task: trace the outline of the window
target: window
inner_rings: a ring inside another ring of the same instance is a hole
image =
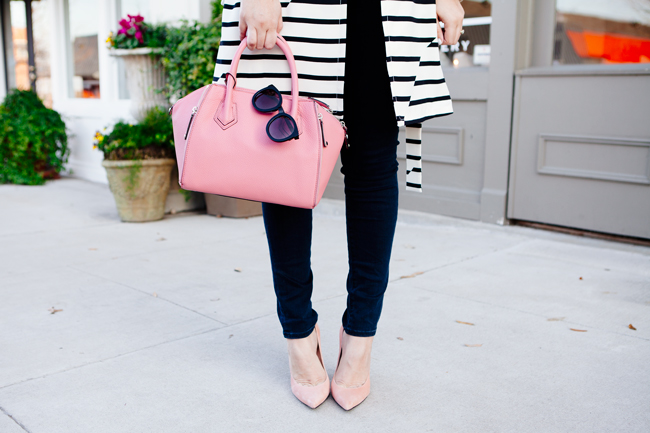
[[[470,0],[466,0],[461,3],[465,11],[465,18],[463,23],[463,27],[465,31],[456,45],[448,46],[445,45],[441,46],[441,61],[443,66],[458,68],[489,65],[490,59],[490,28],[492,20],[491,15],[491,2],[478,0],[474,1]]]
[[[650,63],[650,0],[556,0],[556,21],[553,64],[595,64],[618,63]]]
[[[51,107],[52,103],[50,71],[50,46],[51,32],[50,21],[47,16],[48,0],[32,1],[31,6],[32,27],[28,26],[28,16],[25,2],[20,0],[10,1],[11,37],[13,64],[13,69],[10,73],[10,85],[21,90],[29,90],[34,85],[39,96],[44,102],[46,106]],[[34,45],[32,54],[35,67],[30,67],[30,50],[28,43],[30,29],[32,33]]]
[[[80,98],[100,98],[100,93],[99,54],[98,50],[99,44],[96,19],[99,15],[99,0],[67,0],[68,30],[70,44],[70,70],[72,75],[71,80],[71,97]]]
[[[32,10],[33,30],[36,73],[36,80],[35,85],[38,96],[43,100],[46,106],[52,107],[52,93],[50,57],[51,43],[51,20],[49,10],[50,5],[48,0],[32,1]]]
[[[10,3],[11,25],[15,81],[14,86],[20,90],[29,90],[31,87],[30,83],[28,43],[27,37],[26,11],[24,2],[13,1]]]
[[[126,17],[128,14],[133,15],[141,14],[149,23],[151,21],[150,17],[149,0],[120,0],[120,7],[119,14],[121,18]]]

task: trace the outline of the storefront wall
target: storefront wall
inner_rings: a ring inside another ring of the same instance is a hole
[[[587,0],[501,0],[491,2],[490,65],[467,68],[446,65],[445,74],[454,103],[455,114],[425,122],[423,141],[423,194],[404,192],[404,152],[400,145],[401,208],[411,209],[501,224],[520,220],[650,239],[650,124],[647,120],[650,109],[650,62],[648,48],[650,44],[650,11],[640,6],[637,14],[633,9],[638,3],[619,0],[595,4]],[[343,178],[336,172],[327,193],[329,197],[343,198]]]
[[[116,31],[119,19],[126,14],[144,9],[143,14],[148,11],[152,18],[144,17],[152,22],[175,21],[182,18],[191,19],[208,19],[209,12],[203,4],[210,5],[208,0],[197,0],[181,2],[168,0],[163,1],[93,0],[99,4],[97,18],[87,17],[97,24],[97,31],[100,85],[101,90],[99,99],[73,97],[75,93],[71,79],[73,75],[72,68],[70,34],[70,17],[68,6],[69,0],[50,0],[54,24],[52,34],[53,45],[52,54],[52,71],[54,108],[63,114],[71,131],[71,155],[69,165],[73,175],[99,182],[107,182],[105,171],[101,166],[102,154],[92,148],[92,140],[95,132],[120,119],[133,120],[130,115],[130,102],[125,93],[124,73],[119,64],[120,60],[109,55],[109,50],[104,42],[110,31]],[[69,59],[62,62],[56,59]]]
[[[518,67],[519,50],[522,15],[528,3],[515,0],[490,1],[463,1],[466,10],[465,33],[456,47],[442,47],[442,64],[454,106],[454,115],[428,120],[423,127],[423,193],[405,191],[405,152],[403,143],[398,147],[400,190],[400,207],[404,208],[501,224],[505,223],[514,72]],[[326,192],[326,197],[343,198],[343,176],[336,170]],[[403,132],[400,136],[400,143],[405,142]]]
[[[131,121],[130,104],[124,80],[124,73],[117,58],[110,57],[105,41],[110,31],[116,31],[119,19],[128,13],[134,14],[141,12],[149,22],[176,22],[180,19],[208,20],[211,15],[210,0],[193,0],[181,2],[173,0],[39,0],[37,7],[47,8],[47,21],[49,33],[45,39],[49,39],[47,76],[41,73],[37,81],[37,89],[43,100],[51,98],[52,105],[63,117],[69,130],[69,144],[71,151],[67,170],[72,175],[98,182],[107,183],[105,171],[101,165],[102,153],[93,149],[92,141],[95,132],[120,119]],[[16,75],[20,74],[12,57],[12,47],[3,43],[10,79],[10,88],[16,86]],[[3,16],[5,23],[4,42],[11,33],[12,27],[8,0],[3,0]],[[42,27],[35,27],[34,32],[43,31]],[[4,66],[0,74],[4,81]],[[48,95],[40,94],[48,89]],[[0,86],[4,94],[4,86]],[[39,66],[37,57],[37,72]]]
[[[404,191],[404,146],[399,146],[401,196],[400,207],[500,224],[513,220],[523,220],[632,236],[650,237],[650,122],[645,119],[650,108],[644,95],[650,91],[650,71],[645,65],[620,63],[623,59],[608,59],[619,63],[607,65],[589,58],[594,32],[575,30],[575,25],[592,25],[595,19],[568,12],[558,19],[554,1],[502,0],[487,2],[466,0],[466,33],[460,44],[443,53],[443,68],[454,102],[455,115],[429,120],[423,130],[423,194]],[[211,1],[94,0],[40,0],[47,5],[51,25],[49,79],[53,107],[63,114],[70,130],[71,155],[69,167],[73,175],[99,182],[106,182],[101,153],[91,148],[94,132],[119,119],[129,119],[130,102],[125,92],[124,76],[117,59],[111,57],[103,41],[124,13],[139,10],[154,23],[182,18],[209,19]],[[97,73],[81,77],[76,52],[95,36]],[[84,8],[95,3],[96,15],[87,17],[92,31],[87,35],[76,27],[69,6],[81,1]],[[325,196],[343,199],[343,178],[337,168]],[[614,22],[615,32],[626,33],[625,26]],[[6,24],[9,1],[3,0],[3,13]],[[12,37],[5,27],[3,46]],[[559,2],[578,4],[584,0],[555,0]],[[627,37],[609,36],[616,43]],[[556,32],[560,25],[567,28],[564,34]],[[587,64],[570,65],[577,60]],[[1,79],[6,68],[0,68]]]

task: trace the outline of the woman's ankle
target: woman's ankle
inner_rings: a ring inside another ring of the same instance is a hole
[[[287,339],[289,360],[291,373],[295,381],[304,385],[315,385],[327,379],[327,374],[317,355],[318,345],[318,340],[315,332],[309,336],[301,339]]]
[[[338,385],[348,387],[357,387],[364,384],[369,374],[373,337],[360,337],[350,336],[344,333],[343,336],[343,351],[340,362],[335,373],[335,379]]]

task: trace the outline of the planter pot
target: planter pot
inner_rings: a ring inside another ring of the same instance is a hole
[[[239,218],[263,215],[262,214],[262,206],[260,202],[251,201],[211,194],[205,194],[205,200],[208,214],[219,216]]]
[[[142,222],[159,220],[163,218],[165,211],[165,204],[169,189],[171,172],[176,163],[175,159],[153,159],[149,160],[123,161],[103,161],[102,164],[106,170],[110,188],[114,196],[121,220],[127,222]]]
[[[169,105],[168,99],[160,92],[164,87],[166,83],[166,73],[162,65],[159,53],[162,49],[144,48],[137,48],[135,49],[109,49],[110,55],[123,58],[126,73],[127,83],[131,101],[131,113],[138,122],[142,121],[148,110],[155,107],[167,108]]]
[[[206,205],[204,197],[204,193],[200,193],[192,191],[183,191],[178,182],[179,175],[177,166],[174,167],[171,173],[170,184],[170,189],[166,200],[165,209],[165,213],[175,214],[179,212],[194,211],[205,209]]]

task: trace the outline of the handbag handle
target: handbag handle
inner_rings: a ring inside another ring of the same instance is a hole
[[[236,75],[240,58],[244,50],[247,46],[247,38],[245,37],[241,42],[235,55],[232,61],[230,71],[226,75],[226,94],[224,104],[224,118],[228,120],[233,119],[232,110],[232,102],[233,90],[236,84]],[[294,57],[286,41],[282,36],[277,35],[277,45],[281,48],[289,64],[291,75],[291,94],[292,98],[290,114],[293,118],[297,120],[299,91],[297,70]],[[228,75],[232,76],[233,80],[228,80]]]

